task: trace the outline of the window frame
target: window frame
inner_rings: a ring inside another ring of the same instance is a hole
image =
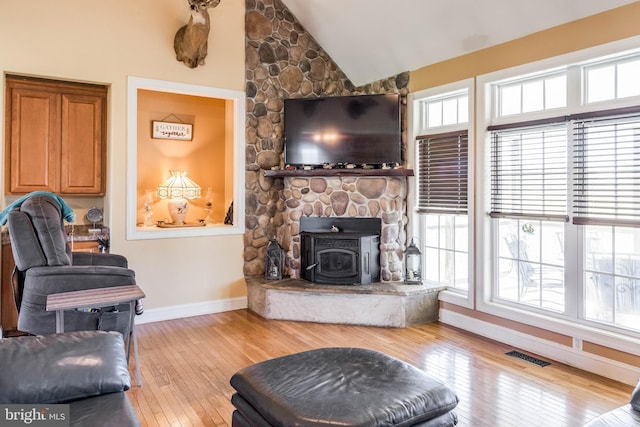
[[[582,76],[581,81],[582,99],[582,104],[586,106],[592,106],[609,102],[618,104],[628,98],[638,98],[640,95],[621,97],[618,96],[618,76],[616,72],[614,84],[614,95],[612,99],[588,101],[588,95],[589,79],[587,74],[591,70],[601,69],[611,65],[615,66],[614,70],[618,72],[618,66],[626,63],[638,61],[637,52],[630,51],[628,55],[624,56],[614,56],[590,63],[584,67],[581,67]]]
[[[476,252],[474,236],[475,219],[475,196],[474,192],[475,184],[475,167],[473,159],[476,155],[475,142],[475,79],[471,78],[464,80],[411,93],[408,96],[408,115],[411,119],[410,123],[407,148],[408,158],[408,164],[413,164],[417,166],[417,152],[416,137],[420,135],[448,133],[466,129],[468,140],[468,211],[467,215],[469,231],[467,236],[468,242],[468,270],[469,280],[467,292],[462,292],[457,289],[444,290],[439,293],[439,300],[472,309],[475,305]],[[438,98],[466,90],[467,94],[468,108],[468,122],[462,124],[448,125],[432,128],[425,128],[422,120],[425,116],[421,110],[421,103],[428,98]],[[408,236],[413,236],[420,245],[426,228],[425,215],[417,212],[417,182],[418,176],[412,178],[413,184],[410,188],[408,200],[408,210],[410,217],[408,231]],[[427,265],[424,250],[422,263],[423,269]]]
[[[496,256],[492,243],[496,232],[488,215],[491,206],[490,193],[491,175],[490,150],[491,138],[487,126],[503,124],[513,121],[523,121],[547,119],[570,111],[575,114],[587,111],[621,108],[640,104],[640,97],[621,98],[617,100],[586,104],[582,78],[576,83],[575,75],[581,72],[583,65],[608,56],[616,56],[640,50],[640,36],[595,47],[515,67],[476,77],[477,98],[476,145],[475,169],[482,172],[475,177],[478,205],[476,209],[476,241],[481,243],[476,246],[476,307],[478,311],[498,316],[503,318],[575,337],[584,337],[577,341],[574,337],[574,346],[581,349],[582,339],[590,340],[628,352],[640,337],[640,333],[628,332],[594,323],[581,318],[577,304],[567,308],[566,314],[543,313],[493,300],[496,284],[493,260]],[[563,67],[567,68],[567,83],[568,99],[566,109],[552,109],[519,116],[513,115],[497,118],[493,83],[510,79],[516,80],[520,76],[540,74]],[[583,278],[577,272],[583,272],[583,250],[584,230],[568,221],[565,226],[565,253],[574,253],[576,257],[567,257],[565,264],[565,278],[571,278],[575,284],[567,287],[567,300],[583,299]]]
[[[432,96],[427,96],[418,100],[417,103],[420,113],[420,128],[426,132],[427,130],[432,128],[441,129],[457,129],[463,124],[468,123],[469,117],[468,111],[467,114],[467,121],[463,122],[459,122],[460,102],[461,98],[470,96],[466,87],[458,90],[448,91]],[[456,114],[458,119],[456,123],[448,124],[444,124],[444,117],[440,114],[440,122],[443,123],[439,126],[428,127],[423,125],[426,122],[430,122],[429,106],[434,104],[439,103],[443,112],[444,108],[444,102],[451,99],[456,99]]]
[[[498,119],[509,121],[511,117],[519,117],[532,116],[541,114],[545,114],[550,111],[562,111],[566,109],[569,103],[569,95],[565,101],[565,106],[552,108],[543,108],[539,110],[533,110],[528,112],[524,112],[508,114],[504,114],[504,98],[501,92],[506,88],[519,86],[521,94],[525,85],[536,82],[541,82],[543,85],[543,93],[545,82],[554,77],[564,76],[567,84],[569,77],[569,71],[568,67],[559,67],[561,68],[552,69],[526,76],[520,76],[521,78],[510,80],[509,79],[502,81],[493,88],[495,100],[494,107],[494,117]],[[520,106],[522,110],[524,100],[521,95],[520,102]],[[543,106],[546,102],[543,98]]]

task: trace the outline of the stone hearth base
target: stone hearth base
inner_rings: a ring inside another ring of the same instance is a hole
[[[375,283],[368,285],[331,285],[315,284],[299,279],[285,279],[278,281],[268,281],[261,277],[247,277],[248,293],[248,309],[268,319],[303,321],[390,327],[404,327],[438,320],[438,292],[446,288],[402,284],[395,282]]]

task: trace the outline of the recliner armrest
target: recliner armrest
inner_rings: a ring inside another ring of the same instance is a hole
[[[0,370],[0,403],[61,403],[92,396],[128,390],[130,386],[130,379],[122,335],[116,332],[90,331],[81,331],[43,336],[27,336],[0,340],[0,358],[6,368]]]
[[[126,257],[116,254],[108,254],[84,252],[72,252],[72,265],[81,266],[92,265],[113,266],[125,268],[128,268],[128,262]]]
[[[118,286],[132,285],[136,284],[135,272],[129,269],[110,266],[64,266],[60,267],[35,267],[26,271],[25,276],[23,294],[23,303],[34,301],[31,295],[44,296],[54,293]]]

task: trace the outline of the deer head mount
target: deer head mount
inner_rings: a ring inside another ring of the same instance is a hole
[[[191,16],[188,23],[180,28],[176,33],[174,40],[174,49],[176,53],[176,60],[183,62],[188,68],[195,68],[199,65],[204,65],[208,47],[208,38],[210,30],[210,21],[208,9],[218,6],[221,0],[188,0],[191,11]]]

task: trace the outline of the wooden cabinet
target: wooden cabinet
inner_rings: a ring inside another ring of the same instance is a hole
[[[103,195],[105,191],[106,107],[107,88],[104,86],[11,76],[6,77],[6,138],[5,173],[6,191],[10,194],[22,194],[38,190],[49,191],[64,195]]]
[[[17,323],[18,315],[14,300],[13,289],[11,283],[12,272],[15,265],[10,243],[2,244],[1,251],[1,268],[0,318],[2,330],[2,334],[0,337],[9,336],[17,335]]]
[[[74,252],[80,252],[101,253],[102,251],[99,241],[95,240],[90,240],[88,241],[73,241],[72,247]]]

